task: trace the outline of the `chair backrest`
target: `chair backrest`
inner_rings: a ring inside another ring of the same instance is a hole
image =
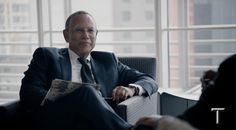
[[[156,79],[156,58],[154,57],[118,57],[119,61],[128,66],[131,68],[137,69],[138,71],[149,74],[149,75],[153,76],[154,79]]]

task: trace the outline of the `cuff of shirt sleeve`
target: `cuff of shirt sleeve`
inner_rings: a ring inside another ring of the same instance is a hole
[[[129,84],[129,87],[137,87],[139,90],[139,94],[137,95],[141,95],[145,93],[145,91],[140,85],[136,84]]]

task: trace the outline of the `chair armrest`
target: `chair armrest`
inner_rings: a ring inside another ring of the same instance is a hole
[[[118,104],[117,108],[117,112],[123,119],[132,124],[133,124],[140,118],[144,116],[151,116],[149,115],[157,114],[158,110],[157,108],[158,106],[158,93],[154,93],[154,94],[149,97],[151,98],[147,97],[139,96],[135,96],[124,101]]]
[[[4,128],[4,127],[10,129],[18,129],[31,130],[31,119],[29,118],[31,113],[24,108],[21,104],[20,100],[18,99],[7,103],[5,103],[0,105],[0,126]]]
[[[1,116],[1,120],[9,121],[10,120],[14,120],[20,117],[20,116],[22,109],[21,105],[19,100],[18,99],[4,104],[2,104],[0,106],[0,111],[2,118]]]

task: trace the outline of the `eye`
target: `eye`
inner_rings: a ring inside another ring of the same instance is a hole
[[[88,29],[88,32],[91,33],[95,33],[96,31],[96,29],[92,28]]]
[[[79,28],[75,29],[76,32],[83,33],[85,30],[81,28]]]

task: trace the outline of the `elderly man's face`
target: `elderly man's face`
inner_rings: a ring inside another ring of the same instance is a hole
[[[86,14],[81,14],[79,15],[73,16],[71,19],[68,29],[67,29],[63,31],[65,39],[69,44],[69,48],[81,57],[87,57],[94,47],[95,45],[97,33],[97,30],[96,25],[93,18],[90,15]]]

